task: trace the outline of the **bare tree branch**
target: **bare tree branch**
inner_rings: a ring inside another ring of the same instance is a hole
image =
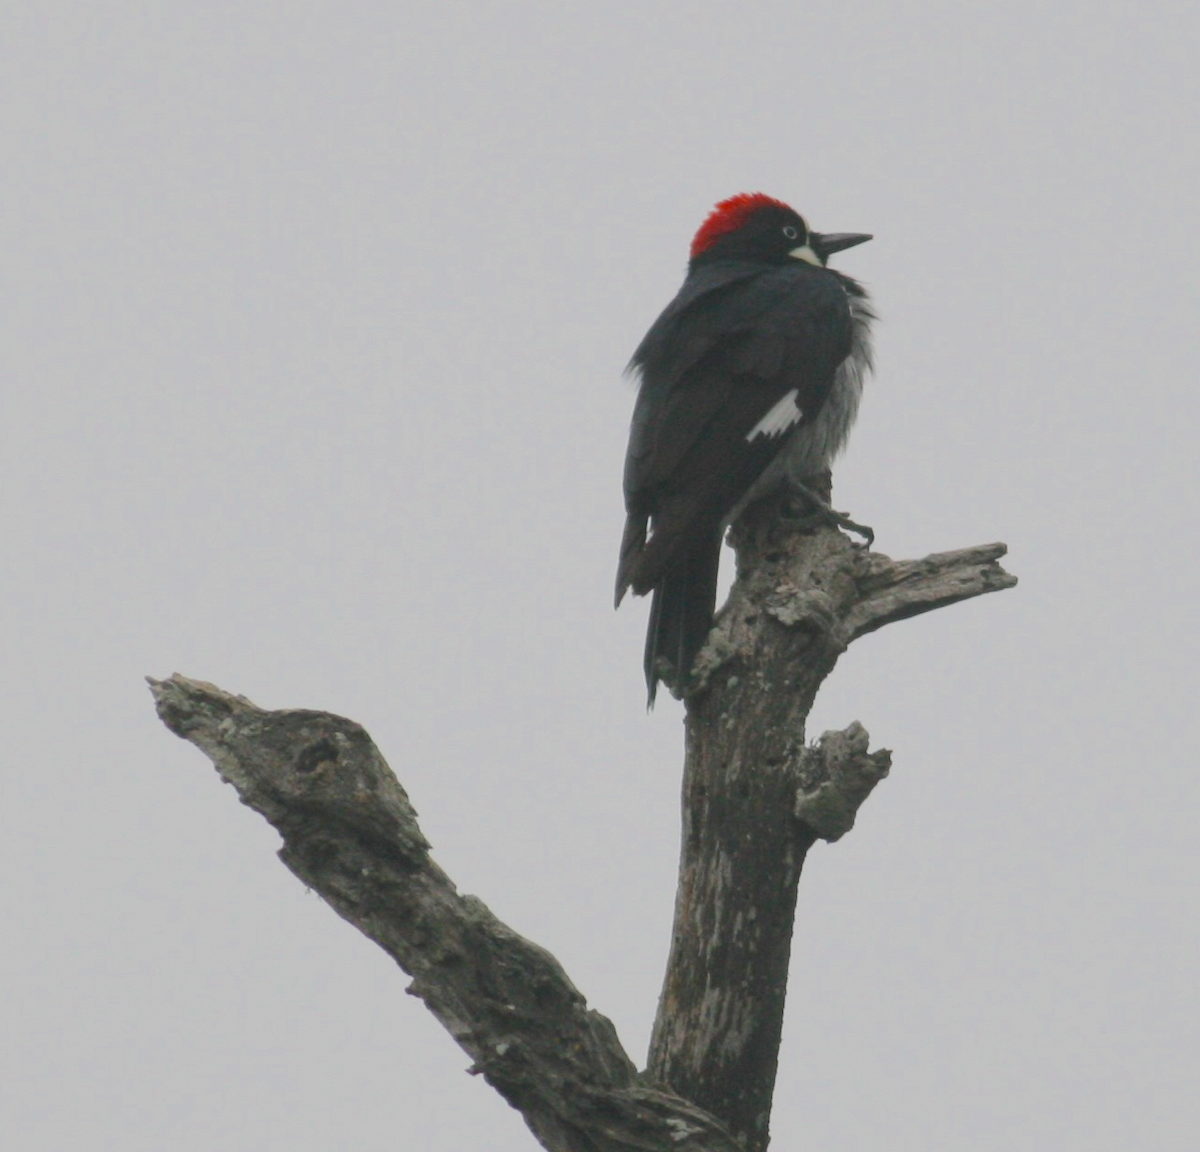
[[[861,547],[831,528],[810,532],[788,518],[785,496],[752,506],[731,532],[740,575],[682,694],[687,706],[682,850],[671,952],[645,1075],[639,1076],[606,1017],[590,1010],[552,955],[508,929],[477,898],[461,895],[431,858],[408,797],[363,729],[351,721],[317,711],[267,711],[207,684],[177,676],[151,684],[162,721],[207,754],[225,780],[281,833],[283,863],[414,976],[410,986],[473,1059],[475,1068],[520,1112],[542,1145],[553,1152],[763,1152],[767,1145],[799,876],[807,849],[819,839],[836,840],[853,826],[857,810],[892,764],[889,751],[870,752],[867,732],[858,722],[806,746],[805,724],[817,690],[851,641],[886,624],[1016,584],[997,562],[1006,548],[996,543],[899,563]]]
[[[856,581],[860,599],[846,617],[847,643],[890,623],[981,595],[1015,586],[1017,579],[1002,569],[997,562],[1007,551],[1006,544],[995,543],[927,556],[920,560],[896,562],[880,554],[866,554],[866,571],[857,565]]]
[[[766,1149],[786,990],[798,880],[806,852],[817,839],[835,840],[851,828],[858,807],[891,766],[890,752],[868,753],[868,733],[856,722],[841,733],[826,733],[814,749],[805,745],[805,724],[817,690],[851,640],[889,623],[1017,583],[996,563],[1006,546],[988,545],[901,563],[870,552],[831,528],[805,533],[789,523],[786,495],[751,507],[730,533],[738,555],[739,577],[683,692],[687,707],[682,849],[671,953],[651,1043],[648,1075],[722,1120],[748,1152]]]
[[[719,1123],[687,1101],[640,1081],[609,1020],[590,1009],[551,954],[505,927],[477,898],[461,895],[433,861],[407,795],[362,727],[332,714],[309,711],[266,711],[208,684],[178,676],[150,683],[160,717],[171,731],[202,749],[243,802],[264,816],[282,835],[281,860],[308,886],[394,958],[414,978],[411,987],[474,1061],[474,1068],[520,1112],[542,1145],[553,1152],[644,1152],[667,1148],[695,1152],[738,1152],[738,1146]]]

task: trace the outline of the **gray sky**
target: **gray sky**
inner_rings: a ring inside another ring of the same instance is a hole
[[[630,394],[620,370],[682,277],[690,236],[716,198],[756,189],[791,201],[817,229],[873,231],[877,240],[835,261],[868,284],[879,305],[878,362],[849,451],[835,470],[835,503],[876,528],[878,549],[901,558],[1003,538],[1021,587],[869,636],[844,657],[815,708],[812,733],[860,719],[896,762],[844,842],[815,849],[805,870],[774,1123],[778,1149],[1194,1150],[1200,1070],[1195,649],[1198,91],[1195,5],[992,3],[682,4],[18,3],[4,15],[0,507],[4,730],[0,987],[0,1144],[15,1150],[527,1150],[534,1140],[405,988],[406,978],[277,863],[275,834],[156,720],[141,676],[185,672],[274,707],[328,708],[364,722],[410,792],[440,864],[511,924],[551,950],[641,1061],[666,957],[677,848],[681,708],[669,698],[647,719],[639,665],[646,604],[610,609]]]

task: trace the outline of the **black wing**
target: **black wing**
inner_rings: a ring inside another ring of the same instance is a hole
[[[628,587],[641,594],[655,587],[678,558],[689,554],[701,540],[709,540],[786,442],[788,432],[816,416],[829,393],[838,367],[850,351],[851,319],[846,293],[835,273],[800,262],[781,268],[737,265],[738,275],[712,276],[700,292],[690,279],[647,336],[632,361],[642,375],[625,466],[625,496],[628,515],[617,582],[618,601]]]

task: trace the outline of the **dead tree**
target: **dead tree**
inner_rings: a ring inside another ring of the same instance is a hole
[[[1004,544],[985,545],[899,563],[855,544],[833,527],[807,532],[779,515],[778,501],[765,501],[749,511],[733,532],[739,575],[683,695],[687,711],[681,861],[671,950],[646,1070],[639,1073],[606,1017],[589,1008],[554,957],[502,924],[477,897],[461,895],[433,860],[406,793],[363,728],[350,720],[314,710],[266,711],[208,684],[178,676],[150,682],[160,717],[171,731],[202,749],[225,780],[281,833],[283,863],[340,914],[383,948],[412,978],[411,987],[471,1058],[477,1071],[519,1112],[544,1148],[557,1152],[759,1152],[766,1149],[799,876],[806,852],[816,840],[836,840],[852,827],[857,809],[891,765],[889,751],[868,752],[868,734],[858,722],[807,745],[804,725],[818,688],[851,641],[889,623],[1013,585],[1017,581],[999,566]]]

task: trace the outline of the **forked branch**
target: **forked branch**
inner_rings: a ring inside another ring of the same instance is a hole
[[[889,622],[1016,583],[995,563],[1005,548],[998,544],[901,563],[865,551],[831,529],[811,535],[774,524],[769,505],[744,517],[736,535],[741,573],[688,687],[683,849],[672,949],[646,1074],[639,1075],[607,1018],[590,1009],[553,956],[503,925],[479,899],[462,895],[434,862],[407,795],[362,727],[322,711],[267,711],[211,685],[179,676],[149,683],[166,727],[207,754],[225,781],[281,833],[283,863],[413,976],[411,987],[473,1060],[476,1070],[520,1112],[541,1144],[554,1152],[757,1152],[766,1147],[798,878],[806,850],[818,839],[835,840],[852,827],[858,807],[890,766],[889,752],[869,752],[867,733],[856,723],[807,747],[804,726],[816,690],[850,641]]]

